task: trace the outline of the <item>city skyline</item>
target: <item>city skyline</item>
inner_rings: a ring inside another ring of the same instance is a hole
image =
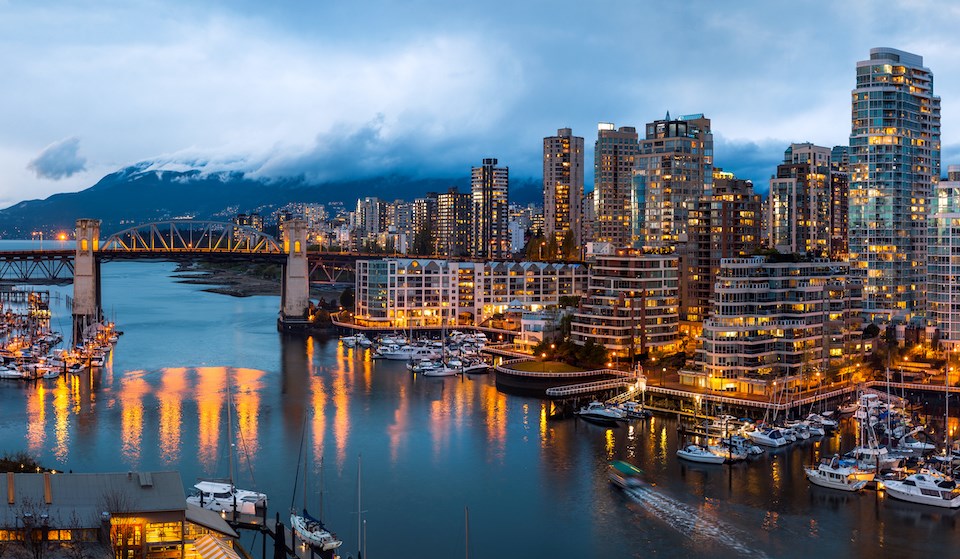
[[[519,178],[540,176],[542,138],[563,126],[586,139],[586,162],[591,160],[597,122],[639,127],[663,116],[702,113],[713,121],[717,165],[753,181],[761,193],[789,143],[806,142],[828,146],[848,143],[850,94],[855,85],[848,68],[872,47],[887,46],[919,54],[937,77],[937,90],[945,106],[943,160],[949,164],[960,151],[949,107],[956,106],[960,80],[950,56],[956,41],[948,32],[960,14],[944,2],[886,6],[883,18],[856,4],[820,3],[820,9],[791,11],[755,2],[718,9],[705,3],[647,9],[626,3],[610,9],[574,5],[548,13],[528,6],[466,15],[454,7],[428,1],[409,7],[383,3],[361,15],[339,5],[266,8],[252,3],[177,5],[162,11],[151,1],[89,7],[6,5],[4,63],[13,86],[3,93],[6,126],[0,137],[0,206],[89,187],[106,174],[135,161],[157,161],[160,168],[183,168],[190,163],[210,170],[235,169],[266,177],[303,173],[313,180],[345,176],[371,176],[386,170],[425,176],[465,176],[478,158],[495,156]],[[555,49],[562,41],[570,54],[555,64]],[[855,36],[838,32],[868,19]],[[586,166],[585,188],[593,188],[593,170]],[[798,79],[801,63],[814,79]],[[792,27],[783,31],[781,23],[788,15]]]

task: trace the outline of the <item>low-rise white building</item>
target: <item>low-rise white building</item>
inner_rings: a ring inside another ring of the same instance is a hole
[[[560,297],[580,295],[586,287],[587,268],[580,264],[529,262],[462,262],[439,259],[388,258],[375,260],[358,260],[356,267],[356,297],[355,320],[361,325],[391,328],[449,325],[479,325],[495,315],[505,313],[511,304],[521,304],[524,310],[535,311],[560,304]]]

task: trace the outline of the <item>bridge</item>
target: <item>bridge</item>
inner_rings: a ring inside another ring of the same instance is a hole
[[[172,220],[142,224],[118,232],[100,241],[100,220],[80,219],[76,223],[75,250],[8,251],[0,252],[0,280],[37,283],[74,283],[73,324],[75,341],[86,326],[102,320],[100,265],[104,261],[153,259],[171,261],[186,261],[200,259],[215,262],[261,262],[278,264],[282,268],[281,297],[278,327],[282,330],[298,329],[311,324],[309,296],[310,277],[322,282],[333,283],[342,281],[350,275],[358,258],[376,256],[356,253],[337,253],[307,252],[307,223],[298,219],[287,221],[281,241],[254,229],[225,222],[182,220]]]

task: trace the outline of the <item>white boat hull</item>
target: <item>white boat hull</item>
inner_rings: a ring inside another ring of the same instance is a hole
[[[291,514],[291,526],[297,534],[303,541],[324,551],[332,550],[341,546],[343,542],[335,537],[332,533],[325,529],[321,528],[317,525],[312,526],[314,523],[299,515]]]
[[[839,490],[849,492],[856,492],[861,490],[867,484],[866,480],[853,478],[852,480],[844,481],[840,480],[836,481],[825,477],[816,470],[809,468],[805,468],[806,478],[813,484],[821,487]]]
[[[896,482],[884,482],[884,489],[886,494],[896,499],[918,504],[935,506],[943,508],[955,509],[960,508],[960,496],[954,498],[949,500],[937,497],[922,495],[917,495],[910,492],[901,490],[898,486]]]

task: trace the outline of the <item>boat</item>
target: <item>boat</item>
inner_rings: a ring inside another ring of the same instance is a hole
[[[722,464],[726,459],[723,455],[717,454],[702,446],[695,444],[687,444],[684,448],[678,449],[677,454],[679,458],[694,462],[714,464]]]
[[[710,452],[723,458],[725,462],[732,462],[746,460],[749,454],[744,450],[736,449],[732,446],[724,444],[719,445],[709,445],[707,448]]]
[[[750,439],[738,434],[734,434],[721,440],[722,445],[729,447],[732,452],[736,454],[742,453],[751,456],[763,454],[763,449],[755,444]]]
[[[616,408],[609,407],[602,403],[597,401],[593,401],[586,406],[575,412],[578,416],[584,419],[602,423],[614,423],[618,421],[623,421],[627,419],[625,413]]]
[[[439,377],[452,376],[459,374],[459,370],[442,365],[435,367],[425,369],[419,373],[423,376]]]
[[[618,407],[628,418],[637,419],[644,419],[649,417],[653,414],[645,409],[643,405],[635,401],[627,401],[618,405]]]
[[[818,423],[826,430],[833,430],[838,426],[838,422],[835,420],[820,414],[811,413],[804,419],[811,423]]]
[[[475,374],[488,373],[490,370],[490,365],[480,359],[467,361],[462,368],[462,372],[468,374]]]
[[[789,442],[780,430],[775,428],[765,428],[746,432],[745,436],[758,445],[773,447],[786,446]]]
[[[436,359],[440,357],[440,353],[435,350],[434,348],[414,345],[406,345],[398,347],[394,346],[386,348],[379,348],[374,356],[390,360],[399,360],[404,361],[422,359]]]
[[[340,341],[347,347],[352,348],[356,346],[358,341],[356,335],[350,335],[346,336],[341,336]]]
[[[914,503],[953,509],[960,508],[960,490],[953,479],[942,475],[935,475],[928,471],[912,474],[901,480],[883,480],[884,491],[893,498]]]
[[[627,462],[619,460],[614,460],[609,463],[608,470],[608,477],[612,483],[625,490],[634,489],[648,485],[643,476],[643,472],[631,464]]]
[[[234,483],[234,458],[232,447],[228,452],[229,468],[229,478],[225,480],[219,479],[200,479],[192,488],[191,495],[186,498],[187,503],[191,504],[226,515],[246,514],[260,516],[265,513],[267,506],[267,494],[255,491],[237,488]],[[233,446],[232,396],[230,389],[230,379],[227,379],[227,409],[228,445]]]
[[[15,368],[9,368],[4,366],[0,366],[0,379],[5,379],[18,380],[26,378],[22,371]]]
[[[841,460],[836,454],[828,461],[823,461],[815,466],[804,466],[805,475],[811,483],[818,486],[851,492],[860,491],[868,483],[867,479],[863,479],[864,472],[856,468],[853,462]]]
[[[186,498],[187,502],[206,509],[226,514],[240,514],[259,515],[261,509],[266,509],[267,501],[267,496],[263,493],[236,488],[231,480],[201,480],[193,486],[191,495]]]
[[[301,515],[291,511],[290,525],[294,532],[302,541],[315,548],[324,551],[329,551],[340,547],[343,542],[334,534],[327,529],[321,520],[310,515],[306,507],[306,464],[304,464],[304,503]],[[320,509],[322,513],[322,489]],[[304,462],[306,462],[306,453],[304,453]],[[322,458],[321,460],[321,473],[322,471]]]

